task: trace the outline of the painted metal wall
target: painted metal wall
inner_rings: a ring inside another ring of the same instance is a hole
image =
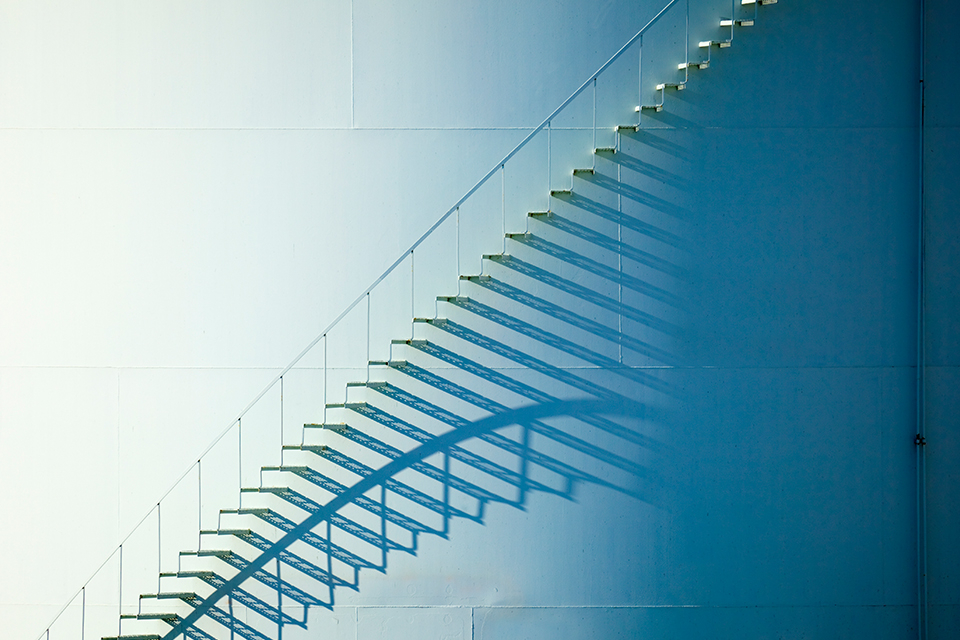
[[[0,612],[12,637],[32,638],[184,468],[285,362],[503,154],[660,8],[652,3],[418,3],[392,9],[357,0],[351,3],[4,4],[2,16],[2,298],[10,312],[0,315],[0,452],[4,485],[4,557],[8,577],[0,581]],[[600,184],[574,180],[574,191],[667,232],[676,242],[647,247],[641,234],[623,237],[679,269],[654,283],[669,291],[671,303],[626,291],[624,303],[668,320],[678,330],[655,339],[627,322],[628,334],[657,342],[657,358],[625,350],[622,361],[658,381],[651,389],[630,389],[656,416],[638,426],[656,445],[642,459],[655,478],[640,500],[587,484],[571,500],[533,494],[523,509],[490,509],[483,523],[456,523],[448,540],[425,537],[416,555],[392,554],[386,574],[364,573],[359,591],[340,594],[333,611],[314,611],[308,637],[576,638],[639,637],[910,637],[917,633],[916,434],[919,13],[911,2],[820,4],[781,1],[692,76],[687,90],[667,93],[664,112],[644,114],[643,131],[623,136],[619,156],[598,159],[597,171],[629,186],[618,197]],[[952,637],[957,628],[955,475],[949,451],[956,442],[955,326],[956,196],[950,191],[955,110],[950,87],[947,8],[928,4],[925,143],[931,637]],[[729,3],[693,3],[691,30],[711,39]],[[684,16],[676,13],[659,32],[665,47],[644,74],[669,69]],[[576,221],[590,218],[577,204],[554,198],[551,209]],[[556,164],[557,181],[591,158],[581,153]],[[579,338],[597,351],[610,347],[588,334]],[[629,87],[638,70],[628,65],[620,73]],[[565,300],[544,287],[543,300]],[[631,276],[652,277],[636,264]]]

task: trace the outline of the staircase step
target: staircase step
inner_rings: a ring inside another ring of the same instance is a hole
[[[164,621],[177,620],[180,616],[174,613],[141,613],[137,614],[125,614],[121,615],[121,619],[152,620],[162,620]],[[123,636],[127,638],[131,636]]]
[[[680,91],[684,90],[686,87],[686,83],[685,82],[681,83],[664,83],[656,85],[656,90],[662,90],[670,88]]]
[[[599,147],[594,150],[594,154],[614,154],[617,152],[615,147]]]
[[[271,471],[290,472],[295,473],[307,470],[309,467],[301,465],[297,466],[285,465],[283,466],[269,466],[261,467],[262,471]],[[307,425],[303,425],[306,427]]]
[[[182,556],[211,557],[225,558],[233,555],[233,552],[228,550],[201,550],[199,551],[181,551],[179,555]]]
[[[155,634],[151,634],[147,635],[127,635],[108,637],[103,637],[102,640],[161,640],[162,636]]]
[[[643,105],[635,107],[635,111],[650,111],[661,112],[663,109],[663,104],[657,104],[653,105]],[[637,130],[637,127],[628,127],[635,131]],[[622,127],[618,127],[619,130]]]
[[[349,426],[345,423],[307,423],[303,425],[305,429],[318,429],[336,432],[337,433],[342,433],[348,430]],[[301,467],[301,469],[306,469],[306,467]]]
[[[460,278],[461,280],[473,282],[482,282],[490,279],[492,276],[484,275],[461,275]],[[534,215],[533,213],[528,215]]]
[[[139,597],[142,599],[156,599],[160,600],[165,599],[178,599],[186,601],[198,599],[200,597],[194,592],[163,592],[156,594],[143,594]]]
[[[681,63],[677,66],[679,70],[690,69],[696,68],[697,69],[705,69],[709,68],[710,62],[708,61],[703,61],[699,62],[693,62]]]
[[[616,128],[616,132],[619,133],[622,131],[628,131],[635,132],[639,129],[638,125],[618,125]],[[640,110],[639,108],[635,108],[635,112]],[[662,109],[662,104],[661,107]]]
[[[250,487],[246,488],[241,488],[240,493],[256,493],[279,494],[285,493],[290,491],[290,488],[286,487]]]
[[[249,529],[218,529],[214,530],[201,530],[199,535],[232,535],[240,537],[251,535],[252,531]],[[244,510],[221,510],[220,513],[237,513]]]
[[[550,197],[568,196],[572,193],[571,189],[556,189],[550,191]],[[509,235],[516,235],[514,234],[506,234]]]
[[[395,339],[391,340],[391,344],[416,346],[422,343],[424,344],[428,341],[420,339]]]
[[[181,571],[177,572],[160,572],[160,578],[193,578],[202,577],[208,574],[213,575],[213,572],[209,571]]]

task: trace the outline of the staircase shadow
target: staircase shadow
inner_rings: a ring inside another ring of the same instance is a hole
[[[504,506],[525,511],[533,493],[576,502],[579,487],[590,484],[662,511],[670,511],[672,484],[660,471],[674,454],[671,447],[650,434],[672,420],[668,404],[679,396],[659,371],[679,364],[671,346],[679,334],[684,305],[676,285],[687,276],[676,256],[688,249],[680,234],[606,204],[604,194],[615,194],[679,220],[688,215],[680,206],[644,191],[643,179],[677,182],[679,178],[617,150],[606,158],[634,171],[625,179],[595,171],[576,173],[585,189],[555,193],[557,211],[529,214],[533,232],[506,235],[510,252],[484,256],[482,274],[461,276],[458,295],[437,297],[438,316],[414,319],[415,337],[392,340],[389,359],[369,363],[372,379],[348,384],[345,402],[325,406],[334,419],[304,425],[302,444],[283,446],[289,463],[262,468],[260,486],[241,489],[242,507],[221,510],[217,529],[201,531],[200,551],[182,551],[179,571],[162,574],[158,593],[141,596],[139,612],[123,617],[139,620],[141,638],[213,638],[225,633],[249,640],[270,640],[289,627],[308,629],[311,609],[333,609],[339,590],[360,591],[362,571],[387,572],[391,552],[418,555],[423,535],[448,539],[454,519],[485,525],[490,509]],[[634,231],[653,243],[642,248],[623,241],[622,230]]]

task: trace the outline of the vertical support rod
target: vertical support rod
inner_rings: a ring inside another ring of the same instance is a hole
[[[643,68],[642,63],[643,41],[643,36],[641,35],[638,42],[638,88],[637,127],[638,129],[642,126],[643,98]],[[616,146],[619,150],[619,143],[620,137],[618,128]]]
[[[242,489],[243,485],[242,476],[242,418],[238,418],[238,508],[242,510]]]
[[[158,562],[158,586],[157,593],[160,593],[160,574],[162,571],[162,544],[161,546],[162,538],[161,513],[161,504],[159,501],[157,504],[158,528],[158,556],[157,554]]]
[[[201,547],[201,538],[199,533],[202,529],[202,472],[201,459],[198,459],[197,463],[198,477],[198,543],[197,550],[200,551]]]
[[[81,640],[84,640],[85,636],[85,585],[82,589],[82,598],[81,621]]]
[[[284,441],[284,409],[283,405],[284,397],[284,384],[283,377],[281,374],[280,379],[280,435],[280,465],[282,468],[284,461],[284,451],[283,447]],[[262,477],[261,479],[261,485],[262,483]]]
[[[736,0],[731,0],[731,13],[730,36],[730,42],[732,46],[734,38],[735,27],[736,21],[735,15],[736,7]]]
[[[548,194],[546,211],[550,212],[551,196],[550,192],[552,187],[552,129],[551,122],[548,120],[546,130],[547,128],[547,190]]]
[[[371,298],[369,290],[366,295],[367,309],[366,343],[366,382],[370,383],[370,357],[371,353],[370,349],[371,331]]]
[[[505,164],[501,164],[501,228],[502,252],[505,253],[505,245],[506,235],[505,226]]]
[[[593,144],[592,160],[593,162],[592,167],[595,171],[596,163],[597,135],[597,77],[593,77]]]
[[[118,637],[122,635],[122,581],[123,555],[123,543],[119,547],[119,565],[118,588]]]
[[[410,300],[411,306],[411,341],[415,338],[414,332],[415,326],[414,320],[415,316],[415,257],[414,252],[412,249],[410,253],[411,267],[411,296]]]
[[[323,384],[323,410],[322,412],[324,425],[327,421],[326,419],[327,413],[327,402],[328,372],[327,363],[328,341],[328,334],[323,334],[323,341],[324,346],[323,351],[323,365],[324,369]]]
[[[456,235],[456,261],[457,269],[456,267],[457,281],[457,289],[458,297],[460,294],[460,281],[459,277],[460,269],[460,253],[461,249],[460,240],[460,215],[459,206],[456,209],[455,231]]]

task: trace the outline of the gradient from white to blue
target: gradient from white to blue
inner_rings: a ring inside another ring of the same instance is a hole
[[[164,491],[257,392],[437,217],[660,8],[653,2],[414,2],[387,7],[371,0],[344,2],[0,2],[0,355],[0,619],[9,638],[33,639]],[[496,638],[749,636],[776,631],[822,637],[904,637],[916,620],[915,478],[914,469],[918,16],[912,2],[826,4],[783,1],[762,11],[760,22],[666,107],[663,136],[691,150],[693,159],[661,167],[691,176],[683,194],[696,216],[688,240],[699,249],[689,265],[687,334],[674,348],[684,367],[664,374],[681,393],[673,441],[671,506],[656,509],[588,488],[578,504],[535,498],[526,512],[492,512],[486,526],[455,527],[451,541],[428,540],[417,557],[393,556],[387,576],[366,575],[324,627],[335,638],[432,637]],[[945,3],[928,1],[926,147],[928,388],[930,637],[951,638],[960,626],[958,527],[956,390],[960,387],[960,281],[954,169],[960,138],[948,43],[960,25]],[[729,3],[691,1],[703,16],[728,13]],[[740,193],[743,207],[723,206]]]

